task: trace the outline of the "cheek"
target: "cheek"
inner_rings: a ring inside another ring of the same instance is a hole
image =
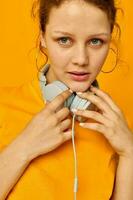
[[[61,52],[57,47],[55,48],[50,48],[50,51],[48,51],[48,55],[50,63],[51,63],[52,69],[52,70],[56,76],[60,79],[60,77],[64,76],[65,66],[67,66],[67,60],[64,52],[64,55],[63,52]]]
[[[100,68],[101,68],[105,61],[107,57],[108,53],[108,48],[104,48],[106,49],[101,49],[101,52],[100,50],[96,52],[96,51],[92,53],[91,57],[91,61],[90,66],[94,66],[94,67],[99,69]]]
[[[55,47],[57,48],[53,48],[49,50],[51,51],[48,51],[48,56],[51,64],[57,65],[60,66],[64,66],[69,60],[69,55],[66,51],[60,50],[62,49]]]

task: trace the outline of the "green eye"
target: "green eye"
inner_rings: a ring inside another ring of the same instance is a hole
[[[62,44],[67,44],[67,41],[70,41],[68,37],[62,37],[57,40]]]
[[[90,43],[93,45],[99,45],[103,44],[103,40],[95,38],[93,39],[92,39]]]

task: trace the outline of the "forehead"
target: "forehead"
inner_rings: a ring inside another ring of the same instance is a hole
[[[60,28],[61,28],[68,31],[79,31],[79,30],[84,32],[85,31],[90,32],[100,31],[105,32],[103,31],[110,32],[110,24],[107,16],[106,13],[94,5],[86,3],[86,2],[78,0],[74,0],[76,1],[69,1],[64,3],[58,8],[52,8],[50,13],[49,20],[47,27],[52,30],[54,30]]]

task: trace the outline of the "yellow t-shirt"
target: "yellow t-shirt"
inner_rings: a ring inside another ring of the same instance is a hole
[[[33,160],[8,196],[7,200],[30,200],[28,199],[37,200],[73,200],[74,166],[74,159],[73,154],[72,141],[69,140],[56,149],[49,153],[41,156]],[[77,121],[75,124],[75,139],[78,167],[78,178],[79,180],[77,196],[77,200],[109,200],[112,193],[117,163],[115,157],[116,154],[103,134],[80,127]],[[34,78],[33,80],[18,87],[6,87],[0,88],[0,150],[4,149],[25,127],[26,125],[32,118],[35,115],[45,107],[39,83],[38,79]]]

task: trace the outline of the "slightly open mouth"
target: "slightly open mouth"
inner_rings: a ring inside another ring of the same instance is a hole
[[[75,73],[71,73],[69,74],[78,75],[76,76],[80,75],[79,76],[88,74],[90,73],[81,73],[79,74]]]
[[[84,81],[88,79],[90,75],[90,73],[79,74],[73,73],[69,73],[71,78],[72,79],[76,81]]]

